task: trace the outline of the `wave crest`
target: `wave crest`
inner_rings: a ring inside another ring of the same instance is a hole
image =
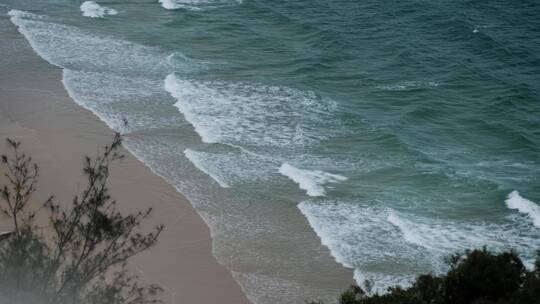
[[[323,171],[315,170],[310,170],[300,169],[293,166],[287,163],[283,163],[279,169],[279,172],[283,175],[289,178],[299,185],[300,189],[306,190],[307,195],[314,197],[319,196],[326,196],[326,191],[323,185],[330,183],[335,183],[347,180],[347,178],[343,176],[335,174],[328,173]]]
[[[533,222],[534,226],[535,226],[540,228],[540,206],[529,200],[521,196],[518,191],[515,190],[510,193],[505,201],[506,204],[509,209],[513,209],[517,210],[521,213],[525,214],[530,217]]]
[[[285,148],[302,147],[320,142],[329,135],[324,132],[337,132],[333,115],[334,102],[323,98],[310,91],[303,91],[289,88],[237,82],[211,81],[197,81],[179,78],[173,73],[167,76],[164,83],[165,89],[178,101],[174,104],[192,125],[205,143],[221,143],[233,146],[252,147],[269,148]]]
[[[531,229],[531,225],[511,216],[499,223],[458,221],[446,219],[436,219],[400,212],[388,207],[378,207],[362,205],[358,202],[350,202],[330,200],[312,200],[301,202],[298,207],[321,240],[322,244],[329,248],[332,255],[337,261],[346,267],[355,269],[355,278],[360,285],[367,279],[373,280],[375,290],[381,292],[397,282],[403,285],[408,285],[416,275],[429,272],[442,273],[448,269],[444,260],[446,256],[464,250],[486,246],[494,251],[518,249],[527,267],[532,267],[540,242],[537,229]]]
[[[114,15],[119,14],[117,10],[101,6],[97,3],[93,1],[85,1],[80,7],[80,9],[85,17],[96,18],[102,18],[105,16],[110,15]]]
[[[159,0],[163,8],[170,10],[184,9],[188,10],[197,11],[208,9],[212,9],[220,7],[230,5],[241,4],[244,2],[241,0]]]

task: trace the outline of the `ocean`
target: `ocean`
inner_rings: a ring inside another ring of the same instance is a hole
[[[332,299],[353,280],[362,285],[369,279],[380,293],[393,284],[408,285],[417,274],[445,272],[448,254],[485,246],[493,251],[515,249],[531,267],[540,244],[540,5],[539,1],[400,1],[170,0],[148,1],[0,0],[0,12],[11,20],[43,59],[63,69],[63,84],[74,101],[93,112],[111,128],[124,134],[125,145],[132,153],[186,196],[211,229],[215,258],[229,268],[251,301],[257,304],[276,303],[300,303],[309,298]]]

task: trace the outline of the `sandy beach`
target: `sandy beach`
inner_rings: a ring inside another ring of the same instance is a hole
[[[2,142],[8,137],[22,142],[22,149],[31,155],[40,166],[41,176],[35,200],[40,201],[54,194],[59,202],[68,205],[73,196],[85,186],[81,170],[84,155],[95,156],[112,138],[113,132],[93,114],[79,106],[69,98],[61,82],[62,71],[39,58],[32,50],[24,38],[9,21],[6,16],[1,16],[0,51],[3,57],[0,61],[0,138]],[[148,167],[124,150],[125,159],[113,167],[109,183],[111,194],[118,202],[120,209],[130,212],[150,207],[154,209],[152,216],[146,223],[148,228],[160,224],[166,227],[156,247],[134,258],[131,263],[132,269],[140,274],[144,282],[158,284],[164,288],[163,299],[166,303],[249,303],[228,269],[218,263],[212,254],[212,242],[208,228],[187,200],[161,178],[152,173]],[[6,146],[3,142],[0,146],[0,153],[6,152]]]

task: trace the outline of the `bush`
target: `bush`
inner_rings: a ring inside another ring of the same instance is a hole
[[[528,271],[524,266],[521,260],[514,251],[497,254],[493,253],[485,249],[469,251],[451,256],[448,260],[450,268],[446,274],[441,276],[427,275],[420,275],[410,288],[390,287],[387,294],[381,295],[367,295],[359,286],[353,286],[343,293],[339,300],[339,304],[504,304],[531,304],[540,303],[540,251],[533,271]]]
[[[0,190],[0,208],[7,217],[11,219],[13,231],[0,236],[0,303],[26,304],[31,303],[134,304],[155,303],[160,302],[157,296],[162,289],[156,285],[139,286],[137,278],[128,272],[126,264],[131,257],[153,246],[164,226],[158,226],[152,233],[142,233],[138,231],[140,222],[150,215],[151,209],[134,214],[124,215],[115,209],[116,203],[108,194],[107,182],[109,174],[109,164],[124,157],[117,152],[121,144],[121,138],[117,133],[111,145],[105,147],[101,155],[93,159],[85,157],[83,171],[87,181],[86,188],[80,195],[73,198],[70,210],[63,210],[52,196],[39,208],[32,210],[29,205],[32,194],[36,191],[39,169],[32,159],[20,151],[20,143],[8,139],[7,144],[11,151],[10,155],[2,155],[1,162],[5,168],[7,183]],[[44,234],[35,224],[36,213],[48,209],[48,226]]]

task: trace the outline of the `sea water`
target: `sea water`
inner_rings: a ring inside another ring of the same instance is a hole
[[[212,230],[214,256],[228,268],[254,303],[300,303],[313,297],[330,301],[354,279],[360,286],[369,279],[377,292],[395,284],[407,285],[418,273],[441,273],[447,269],[443,259],[450,254],[484,246],[493,250],[516,249],[531,267],[540,242],[540,4],[535,1],[482,2],[458,1],[339,1],[179,0],[139,1],[0,0],[1,9],[43,59],[63,69],[63,83],[74,101],[93,112],[113,129],[124,134],[127,148],[188,198]]]

